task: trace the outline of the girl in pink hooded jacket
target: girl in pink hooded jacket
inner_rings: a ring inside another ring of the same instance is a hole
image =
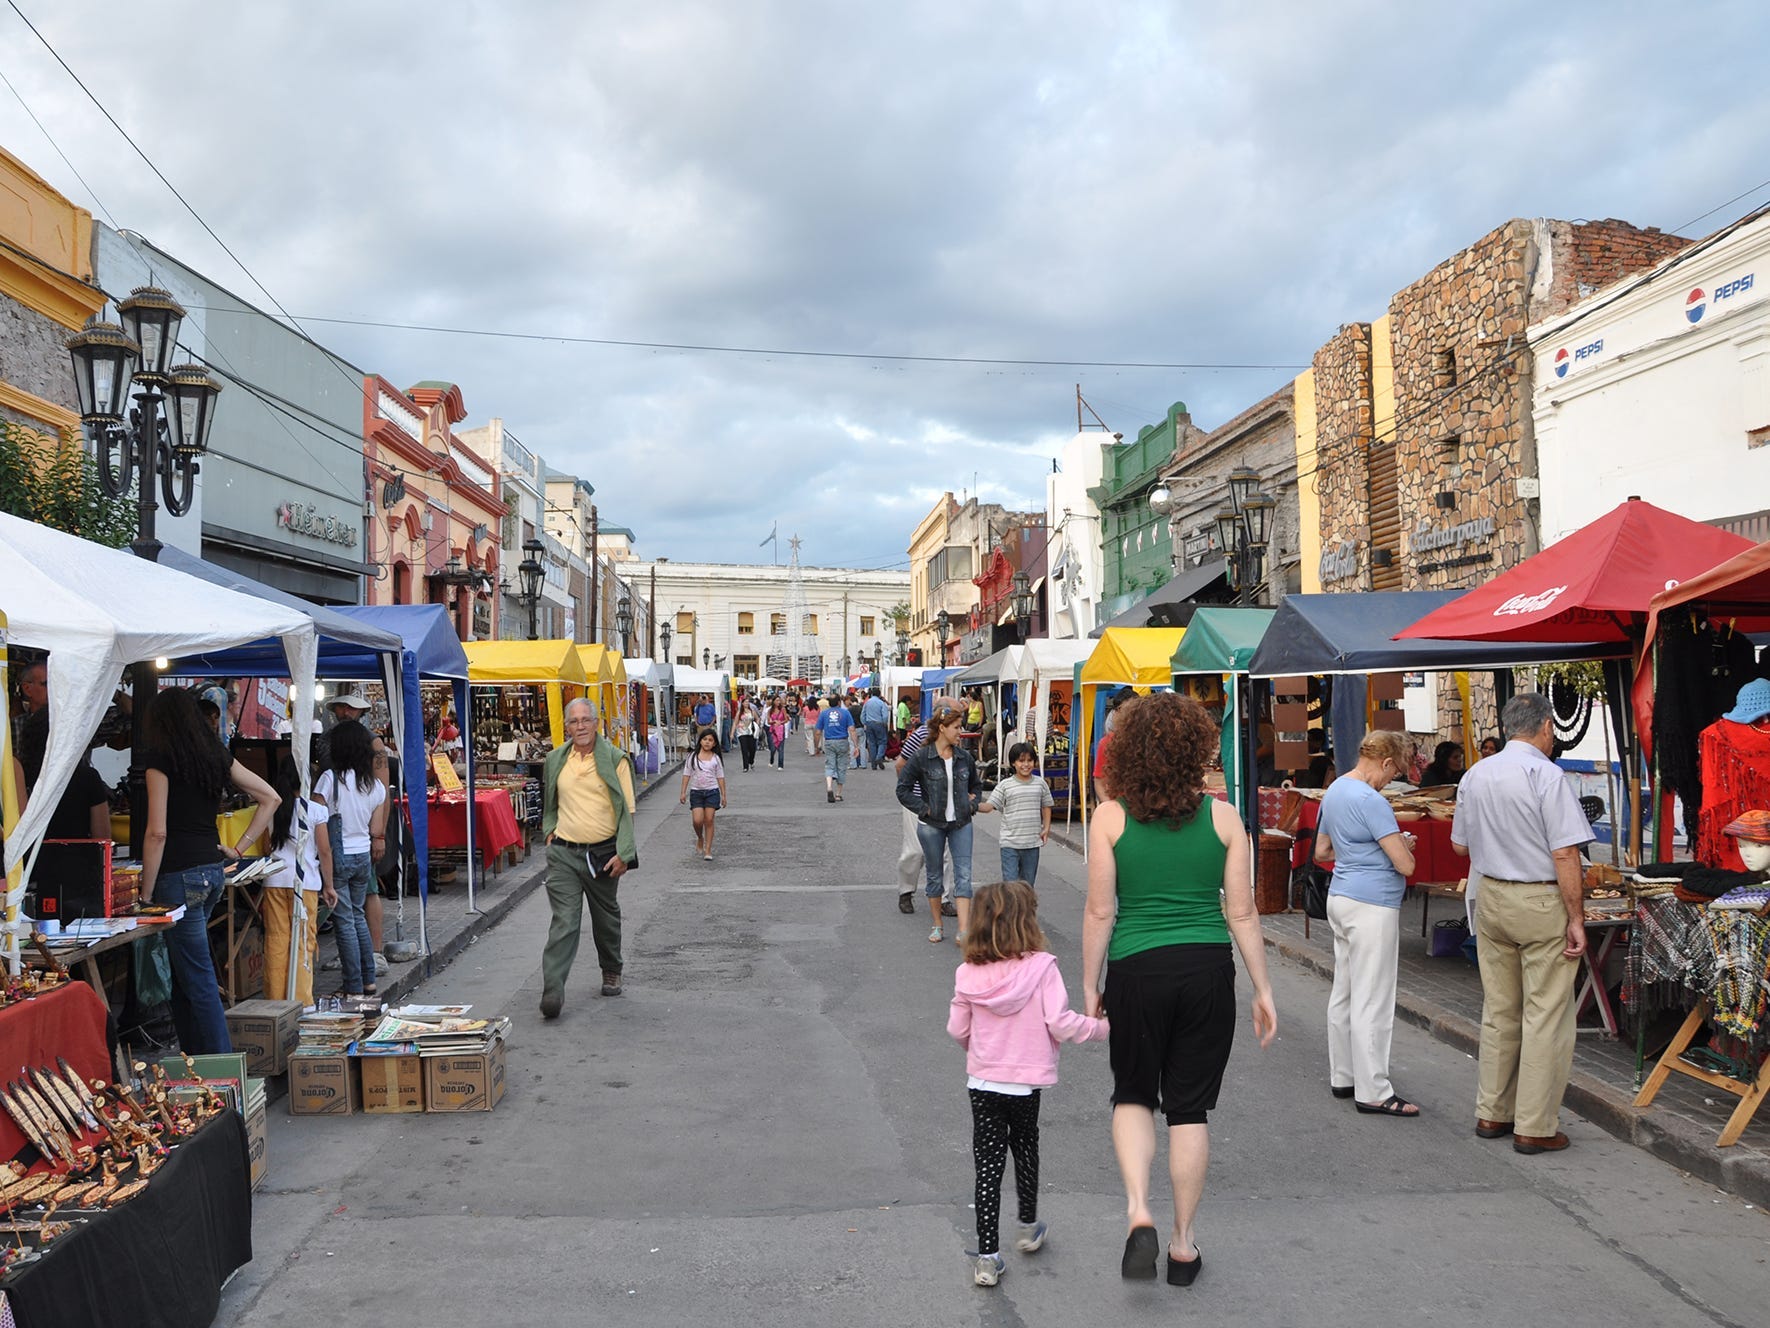
[[[1038,922],[1036,893],[1023,881],[1009,881],[979,887],[974,899],[949,1014],[948,1032],[966,1048],[976,1170],[975,1210],[979,1243],[973,1270],[976,1285],[995,1286],[1004,1268],[998,1240],[1000,1193],[1007,1154],[1012,1151],[1019,1208],[1018,1251],[1037,1252],[1046,1236],[1046,1224],[1037,1219],[1039,1110],[1041,1088],[1057,1083],[1058,1042],[1107,1039],[1108,1022],[1071,1011],[1063,981]]]

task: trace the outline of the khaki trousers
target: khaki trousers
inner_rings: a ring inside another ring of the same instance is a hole
[[[602,972],[612,974],[622,973],[622,920],[617,890],[618,880],[600,872],[592,874],[585,850],[572,850],[557,842],[548,844],[545,884],[551,909],[551,919],[542,959],[543,993],[563,990],[578,949],[585,903],[590,911],[592,936]],[[612,843],[606,850],[612,854]]]
[[[1478,1119],[1513,1122],[1516,1135],[1543,1138],[1555,1135],[1575,1044],[1575,1011],[1572,999],[1579,963],[1563,957],[1568,919],[1558,888],[1553,882],[1529,883],[1498,882],[1482,876],[1479,881],[1475,912],[1478,960],[1484,991],[1479,1060]]]
[[[320,893],[318,889],[303,891],[306,915],[298,947],[298,967],[295,991],[287,992],[289,956],[293,937],[294,889],[268,888],[263,891],[262,909],[265,931],[265,997],[272,1000],[287,999],[299,1000],[304,1007],[313,1006],[313,964],[316,946]]]

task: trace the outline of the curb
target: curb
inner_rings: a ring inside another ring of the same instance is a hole
[[[1576,1069],[1570,1076],[1563,1102],[1572,1110],[1618,1139],[1653,1155],[1708,1184],[1761,1207],[1770,1206],[1770,1165],[1751,1157],[1730,1157],[1711,1142],[1718,1123],[1703,1128],[1669,1113],[1652,1114],[1633,1105],[1633,1095]],[[1397,990],[1396,1015],[1445,1043],[1472,1055],[1479,1051],[1479,1027],[1472,1021],[1437,1004]],[[1267,935],[1267,949],[1331,982],[1333,966],[1316,951]]]

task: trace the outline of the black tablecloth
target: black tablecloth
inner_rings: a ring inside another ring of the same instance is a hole
[[[166,1158],[144,1192],[115,1209],[91,1215],[91,1220],[51,1243],[43,1257],[1,1283],[20,1328],[200,1328],[213,1322],[227,1275],[251,1260],[251,1198],[246,1129],[239,1113],[226,1110]]]

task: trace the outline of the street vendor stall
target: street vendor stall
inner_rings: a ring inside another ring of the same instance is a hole
[[[931,716],[934,698],[939,694],[955,694],[950,682],[965,670],[958,667],[927,668],[921,671],[918,683],[920,690],[920,718],[924,723]]]
[[[1140,694],[1172,688],[1171,659],[1185,636],[1185,628],[1108,628],[1101,636],[1079,671],[1073,728],[1077,738],[1072,755],[1073,785],[1085,828],[1088,816],[1089,780],[1097,737],[1104,727],[1105,688],[1130,687]]]
[[[1017,695],[1014,733],[1003,732],[1004,753],[1018,741],[1030,742],[1039,756],[1040,770],[1065,818],[1069,813],[1071,790],[1070,763],[1071,718],[1077,668],[1091,655],[1096,644],[1093,640],[1032,638],[1022,644],[1012,682]]]
[[[1177,691],[1190,679],[1214,684],[1220,709],[1222,769],[1229,800],[1247,823],[1253,821],[1254,787],[1252,712],[1247,681],[1248,669],[1276,611],[1252,607],[1228,608],[1198,607],[1169,663]]]
[[[317,638],[312,618],[303,613],[203,582],[175,570],[0,513],[0,610],[7,614],[12,642],[48,651],[50,737],[36,792],[23,816],[5,823],[8,875],[5,952],[15,971],[18,961],[18,909],[37,850],[51,816],[130,663],[235,646],[273,636],[282,643],[286,673],[301,693],[312,695]],[[298,764],[305,770],[310,734],[299,724],[292,738]],[[0,742],[10,745],[10,726],[0,721]],[[0,764],[10,774],[10,758]]]
[[[993,730],[994,767],[998,778],[1006,773],[1005,757],[1012,735],[1005,733],[1005,717],[1009,708],[1006,689],[1016,686],[1025,646],[1016,644],[1005,647],[959,673],[951,681],[951,686],[962,691],[973,689],[986,693],[984,727]],[[988,745],[981,743],[981,732],[978,736],[980,753]]]
[[[626,658],[622,665],[628,682],[624,708],[631,718],[629,730],[633,737],[632,748],[637,770],[642,779],[657,775],[662,765],[663,689],[659,686],[665,667],[647,658]]]
[[[893,716],[892,723],[895,728],[897,706],[900,696],[909,700],[911,713],[916,716],[921,714],[920,695],[923,670],[919,667],[889,665],[883,670],[882,687],[887,703],[891,706]]]
[[[539,721],[544,712],[551,747],[564,745],[564,686],[572,685],[585,690],[590,682],[574,642],[562,640],[518,641],[490,640],[464,642],[471,686],[497,693],[501,717],[507,708],[509,717],[503,719],[513,733],[521,732],[540,742]],[[535,703],[536,692],[544,696],[544,709]]]
[[[627,681],[624,660],[607,646],[594,643],[580,643],[577,649],[587,681],[586,689],[596,703],[602,723],[602,733],[611,741],[625,750],[629,731],[629,718],[621,700]]]

